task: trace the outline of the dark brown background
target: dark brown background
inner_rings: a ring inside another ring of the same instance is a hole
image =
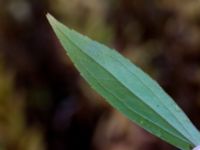
[[[52,13],[55,17],[70,27],[97,40],[117,49],[121,53],[130,59],[142,68],[161,84],[162,87],[172,96],[191,119],[197,127],[200,127],[200,11],[200,1],[194,0],[153,0],[151,1],[145,0],[44,0],[0,0],[0,145],[2,150],[115,150],[173,150],[174,148],[147,133],[129,121],[123,116],[114,110],[84,82],[75,69],[57,40],[44,15],[48,12]]]

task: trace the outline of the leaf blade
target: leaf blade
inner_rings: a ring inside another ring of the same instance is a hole
[[[200,142],[195,138],[199,136],[198,131],[193,126],[187,117],[165,92],[161,89],[159,85],[134,65],[116,52],[77,33],[65,27],[50,16],[48,16],[49,21],[65,49],[77,68],[81,73],[83,77],[87,80],[89,84],[105,98],[107,99],[109,103],[127,116],[145,129],[166,141],[182,149],[189,150],[193,146]],[[167,103],[162,101],[162,98],[168,101]],[[95,71],[95,76],[90,74]],[[110,94],[108,89],[112,89]],[[182,121],[179,117],[183,117]],[[182,125],[182,123],[186,123],[186,125]],[[147,126],[151,124],[151,128]],[[159,128],[159,132],[155,131]],[[172,108],[168,107],[172,105]],[[140,123],[142,119],[143,123]]]

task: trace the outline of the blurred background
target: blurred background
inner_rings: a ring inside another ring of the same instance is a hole
[[[60,45],[48,23],[45,16],[48,11],[66,25],[90,37],[116,49],[143,69],[161,84],[161,85],[176,101],[187,114],[195,125],[200,129],[200,12],[200,0],[137,0],[0,0],[0,149],[3,150],[156,150],[174,150],[176,149],[146,132],[117,112],[106,103],[100,96],[96,94],[80,76],[76,70]]]

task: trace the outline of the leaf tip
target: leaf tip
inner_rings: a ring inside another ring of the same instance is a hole
[[[56,23],[56,19],[49,13],[46,14],[47,19],[51,25],[52,26],[54,26]]]

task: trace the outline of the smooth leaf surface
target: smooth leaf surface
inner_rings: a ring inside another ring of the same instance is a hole
[[[153,134],[171,144],[183,150],[191,150],[195,146],[200,144],[200,136],[199,132],[180,108],[176,104],[171,97],[166,94],[159,85],[140,69],[113,49],[111,49],[88,38],[68,28],[59,22],[48,13],[47,17],[61,43],[72,61],[83,77],[91,86],[94,89],[108,101],[111,105],[137,124]]]

